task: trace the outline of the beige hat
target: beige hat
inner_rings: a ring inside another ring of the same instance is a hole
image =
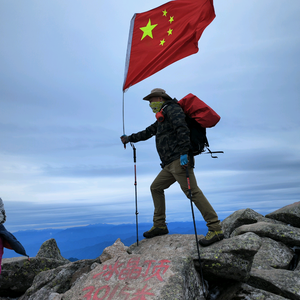
[[[143,98],[143,100],[150,100],[150,98],[155,97],[162,97],[167,100],[172,100],[172,99],[166,92],[166,91],[160,88],[156,88],[152,90],[150,94]]]

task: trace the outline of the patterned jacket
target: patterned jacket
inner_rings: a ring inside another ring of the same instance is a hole
[[[185,115],[182,109],[179,104],[178,105],[176,100],[165,101],[164,105],[167,104],[167,106],[163,109],[164,117],[164,122],[159,122],[157,121],[148,127],[144,130],[134,134],[128,136],[130,142],[137,142],[146,140],[150,138],[155,135],[156,137],[156,148],[162,163],[162,167],[169,164],[175,160],[179,159],[181,154],[188,154],[190,147],[190,132],[185,120]]]

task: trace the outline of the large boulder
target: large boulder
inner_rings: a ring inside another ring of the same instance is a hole
[[[64,258],[61,254],[60,250],[57,245],[56,240],[52,238],[44,242],[41,246],[36,256],[36,258],[48,258],[65,262],[65,263],[69,263],[70,261]]]
[[[296,227],[300,228],[300,201],[286,206],[266,215],[265,217],[268,218],[284,222],[293,226]]]
[[[106,261],[123,254],[128,252],[127,251],[128,247],[127,247],[122,243],[120,238],[116,240],[114,244],[110,246],[105,248],[100,256],[100,259],[103,264]]]
[[[62,296],[62,300],[72,300],[88,298],[98,299],[102,298],[123,300],[127,295],[127,299],[158,299],[162,300],[185,299],[204,299],[201,290],[199,277],[194,267],[192,258],[172,258],[164,255],[163,259],[151,256],[130,255],[119,257],[117,261],[114,259],[106,261],[106,263],[97,267],[89,273],[87,277],[82,280]]]
[[[291,247],[296,246],[300,246],[300,229],[295,227],[278,224],[275,224],[263,222],[259,222],[254,224],[246,225],[239,227],[232,232],[231,236],[235,236],[249,232],[252,232],[260,236],[264,237],[268,237],[274,240],[279,241]]]
[[[186,299],[204,300],[204,298],[198,273],[195,271],[193,260],[190,254],[191,250],[188,246],[196,247],[193,234],[181,237],[180,235],[159,236],[149,240],[143,240],[136,246],[129,249],[130,254],[124,252],[100,265],[93,270],[84,278],[62,296],[61,300],[98,299],[114,299],[118,300],[131,299],[144,299],[163,300]]]
[[[60,260],[55,260],[47,258],[37,258],[33,257],[29,260],[24,257],[19,257],[17,258],[13,258],[3,259],[2,264],[2,272],[0,276],[0,296],[6,296],[15,297],[20,296],[24,294],[28,288],[30,288],[36,275],[46,270],[54,269],[66,263]]]
[[[100,258],[91,260],[82,260],[71,263],[46,271],[39,273],[34,279],[32,285],[19,300],[40,300],[44,299],[51,300],[60,299],[62,294],[69,290],[79,280],[97,266],[100,265]]]
[[[60,266],[70,262],[61,256],[60,252],[56,244],[55,240],[51,239],[42,244],[37,256],[29,259],[24,257],[12,258],[7,259],[3,259],[2,264],[2,272],[0,275],[0,296],[8,296],[12,297],[16,296],[20,296],[24,294],[28,288],[30,288],[36,275],[44,271],[57,268],[59,266]]]
[[[246,234],[229,239],[225,239],[208,247],[204,248],[201,247],[201,257],[202,267],[205,279],[210,280],[216,280],[216,278],[220,278],[231,279],[239,281],[246,281],[250,276],[250,272],[254,255],[257,253],[261,246],[262,241],[260,237],[253,233],[246,233]],[[194,252],[194,259],[197,267],[197,253]]]
[[[277,242],[269,238],[262,238],[261,241],[262,241],[261,246],[257,253],[255,254],[254,259],[252,264],[252,268],[261,269],[269,269],[271,270],[275,268],[278,269],[288,269],[291,262],[294,256],[294,252],[288,247],[281,242]]]
[[[282,222],[275,220],[267,218],[266,218],[262,215],[249,208],[245,209],[243,209],[236,211],[232,214],[226,218],[221,223],[225,238],[229,238],[232,232],[237,228],[243,225],[256,223],[259,222],[263,222],[276,223],[283,224]]]
[[[287,298],[287,299],[298,300],[300,299],[300,273],[292,271],[277,269],[269,270],[265,270],[251,269],[251,277],[247,283],[252,286],[281,296]]]

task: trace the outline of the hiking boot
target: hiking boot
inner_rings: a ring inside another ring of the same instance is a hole
[[[224,237],[223,231],[221,230],[219,231],[208,231],[208,232],[205,238],[199,240],[199,244],[204,247],[212,244],[218,241],[221,241]]]
[[[143,236],[146,238],[152,238],[156,236],[164,235],[169,233],[167,226],[159,227],[157,227],[153,226],[150,230],[143,233]]]

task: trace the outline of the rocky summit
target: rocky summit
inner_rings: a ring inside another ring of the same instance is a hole
[[[269,300],[300,299],[300,201],[282,208],[264,216],[248,208],[236,211],[221,223],[226,239],[206,247],[197,247],[195,235],[172,234],[145,239],[126,248],[119,238],[113,245],[106,248],[100,256],[93,260],[82,260],[71,262],[62,257],[54,239],[45,242],[36,256],[30,259],[24,258],[3,259],[0,280],[0,300],[131,300],[217,300],[244,299]]]

